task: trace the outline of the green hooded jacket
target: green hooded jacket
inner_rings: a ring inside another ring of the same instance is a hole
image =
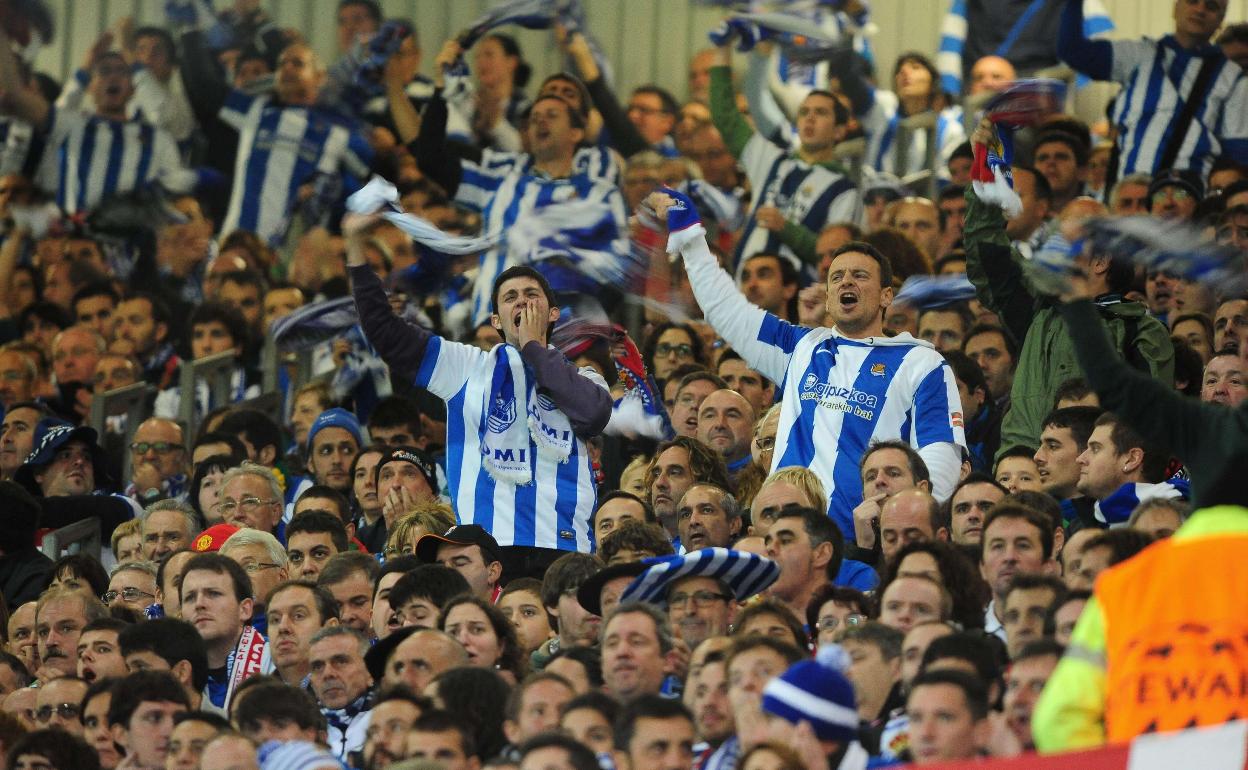
[[[1043,419],[1052,410],[1057,390],[1064,381],[1084,376],[1075,355],[1073,343],[1053,298],[1042,296],[1032,287],[1021,267],[1024,259],[1005,231],[1005,218],[998,207],[982,203],[968,185],[966,193],[968,204],[963,237],[967,259],[967,276],[974,285],[979,301],[998,316],[1009,334],[1022,342],[1012,387],[1010,407],[1003,419],[999,455],[1014,447],[1038,448]],[[1097,302],[1101,318],[1115,346],[1129,362],[1170,387],[1174,383],[1174,349],[1167,329],[1138,302],[1104,297]]]

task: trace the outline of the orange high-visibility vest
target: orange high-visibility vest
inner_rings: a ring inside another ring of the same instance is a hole
[[[1108,743],[1126,742],[1141,734],[1217,724],[1248,717],[1248,534],[1223,534],[1162,541],[1101,575],[1094,589],[1105,620],[1107,700],[1105,718]]]

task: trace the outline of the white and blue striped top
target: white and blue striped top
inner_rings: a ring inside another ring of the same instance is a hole
[[[757,194],[754,198],[749,218],[738,243],[736,264],[739,270],[747,258],[758,253],[777,254],[797,263],[799,258],[780,239],[780,234],[759,226],[754,215],[760,206],[775,206],[790,222],[795,222],[818,234],[826,225],[838,222],[857,222],[861,215],[861,195],[848,177],[821,165],[813,165],[790,155],[756,132],[745,146],[739,160]]]
[[[435,336],[430,339],[414,383],[447,401],[446,470],[452,505],[461,524],[478,524],[493,535],[501,546],[524,546],[586,552],[591,550],[589,518],[596,505],[596,487],[586,442],[574,433],[571,454],[562,464],[539,452],[531,436],[528,445],[534,482],[520,486],[496,479],[483,467],[482,456],[492,450],[482,442],[482,423],[489,412],[496,358],[504,354],[504,345],[495,346],[490,352]],[[578,373],[606,389],[606,382],[592,368],[582,367]]]
[[[941,464],[930,462],[928,452],[965,446],[961,408],[954,375],[942,357],[930,344],[907,335],[850,339],[829,328],[810,329],[790,324],[747,302],[701,240],[681,249],[695,296],[709,323],[753,368],[780,385],[782,405],[771,470],[792,466],[809,467],[819,478],[829,496],[828,512],[849,540],[854,536],[852,510],[864,498],[858,464],[868,445],[877,440],[904,440],[925,456],[932,471],[932,492],[939,500],[949,496],[957,480],[956,462],[943,474]]]
[[[923,170],[926,150],[926,134],[916,133],[910,145],[903,168],[897,168],[894,146],[902,117],[898,97],[893,92],[876,89],[873,95],[873,104],[859,118],[868,143],[864,162],[875,170],[894,174],[901,177]],[[941,178],[948,178],[946,163],[953,151],[967,139],[963,125],[962,107],[950,107],[939,112],[936,125],[936,175]]]
[[[619,241],[627,239],[627,216],[624,200],[618,188],[584,173],[576,173],[567,178],[553,179],[519,168],[497,171],[469,161],[461,161],[462,175],[455,197],[456,201],[482,213],[484,233],[504,233],[522,217],[546,207],[579,199],[601,202],[610,206],[615,228],[604,228],[601,250],[607,252],[620,247]],[[473,294],[473,326],[488,321],[490,314],[490,296],[495,279],[507,268],[517,263],[516,258],[509,254],[505,243],[483,252]]]
[[[1172,167],[1195,170],[1207,176],[1214,159],[1225,154],[1244,162],[1248,155],[1248,77],[1240,67],[1226,58],[1213,45],[1194,50],[1181,48],[1172,35],[1157,41],[1148,39],[1112,41],[1112,65],[1110,78],[1124,86],[1115,100],[1112,120],[1120,136],[1120,176],[1135,173],[1155,173],[1164,169],[1154,168],[1185,104],[1179,90],[1189,94],[1206,56],[1220,58],[1209,84],[1206,97],[1197,109]]]
[[[575,172],[619,188],[622,178],[621,160],[613,148],[595,145],[579,147],[573,156],[573,168]],[[532,169],[533,159],[529,153],[500,151],[485,147],[480,165],[489,171],[495,173],[507,173],[515,168],[526,174]]]
[[[285,106],[275,103],[269,95],[249,95],[232,90],[219,112],[220,118],[240,133],[229,207],[221,233],[241,229],[253,232],[272,245],[282,240],[301,185],[309,182],[318,174],[347,174],[362,180],[366,178],[373,152],[363,135],[336,114],[316,108]],[[343,189],[355,189],[349,180]]]
[[[90,210],[108,195],[130,191],[158,179],[167,189],[178,192],[190,191],[196,180],[196,174],[182,166],[175,142],[167,132],[140,120],[116,121],[72,109],[53,107],[49,115],[46,142],[35,177],[37,186],[56,197],[56,204],[68,213]]]

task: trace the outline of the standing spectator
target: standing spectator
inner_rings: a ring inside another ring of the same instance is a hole
[[[676,201],[668,194],[656,194],[649,200],[669,223],[669,251],[682,253],[700,306],[713,326],[755,368],[774,381],[787,383],[772,468],[795,464],[812,468],[829,493],[828,513],[849,537],[855,532],[851,511],[862,500],[862,487],[852,459],[861,456],[872,439],[902,439],[917,449],[932,474],[934,496],[944,500],[951,492],[960,462],[957,448],[964,445],[963,429],[952,413],[958,397],[952,375],[934,350],[906,335],[890,338],[882,336],[882,312],[892,301],[891,268],[887,258],[866,244],[851,243],[839,248],[829,271],[827,306],[837,327],[811,330],[788,324],[750,305],[739,295],[708,249],[691,200]],[[897,421],[882,408],[881,395],[887,387],[891,396],[912,404],[912,420]],[[831,408],[815,409],[820,402]]]
[[[354,293],[362,325],[395,376],[418,382],[449,403],[448,436],[459,437],[459,442],[448,440],[447,479],[455,493],[452,503],[460,522],[481,524],[501,546],[522,546],[542,562],[530,568],[539,574],[563,550],[589,551],[588,524],[595,498],[586,440],[600,433],[610,417],[612,401],[603,378],[588,368],[577,370],[545,343],[548,326],[559,316],[554,296],[546,280],[532,268],[519,265],[501,273],[491,288],[492,323],[508,341],[490,352],[451,342],[398,319],[389,308],[377,276],[367,266],[354,237],[349,258]],[[543,432],[541,452],[525,421],[516,416],[529,414],[527,405],[537,383],[549,394],[536,413],[554,435]],[[551,505],[538,503],[537,489],[554,489],[556,483],[577,491]],[[465,402],[469,385],[490,404],[487,420],[478,401]],[[539,533],[537,518],[553,514],[558,524]]]
[[[51,106],[38,90],[20,84],[16,57],[7,34],[0,43],[0,84],[7,96],[6,112],[33,126],[43,136],[44,149],[35,178],[37,186],[56,199],[57,205],[68,213],[92,211],[107,195],[126,192],[156,180],[168,189],[185,192],[196,182],[195,174],[182,167],[176,144],[167,132],[147,122],[127,117],[127,106],[135,92],[130,69],[122,54],[92,47],[85,67],[90,71],[87,89],[94,106],[93,114],[76,109],[82,92],[66,106]]]
[[[984,203],[968,188],[968,212],[965,236],[968,275],[985,307],[996,312],[1016,339],[1024,340],[1011,393],[1010,407],[1001,424],[1001,450],[1018,446],[1039,447],[1042,416],[1052,408],[1058,386],[1077,372],[1073,343],[1052,302],[1037,294],[1022,274],[1022,256],[1010,244],[1003,215],[998,208]],[[1076,261],[1089,273],[1104,328],[1109,329],[1118,348],[1126,351],[1133,363],[1169,385],[1173,380],[1173,345],[1164,326],[1147,314],[1147,308],[1139,302],[1121,300],[1121,294],[1129,289],[1134,273],[1131,267],[1101,254],[1079,255]],[[992,125],[985,120],[976,131],[972,141],[981,145],[988,141]]]
[[[756,132],[737,110],[731,82],[731,49],[720,45],[718,62],[711,70],[711,115],[730,152],[738,159],[755,191],[751,216],[739,240],[734,265],[743,266],[747,257],[761,253],[779,255],[793,262],[816,264],[815,246],[818,233],[831,223],[857,220],[861,214],[861,198],[857,189],[834,159],[835,145],[844,137],[850,117],[846,108],[830,91],[814,90],[804,99],[798,113],[800,146],[791,156]]]
[[[1229,0],[1213,0],[1209,3],[1176,2],[1174,10],[1175,31],[1157,40],[1089,40],[1085,34],[1083,0],[1066,0],[1058,36],[1058,56],[1072,68],[1096,80],[1119,82],[1124,90],[1115,102],[1110,120],[1119,138],[1117,174],[1152,173],[1174,168],[1189,169],[1206,176],[1215,157],[1226,156],[1248,163],[1248,76],[1218,48],[1209,42],[1225,18]]]

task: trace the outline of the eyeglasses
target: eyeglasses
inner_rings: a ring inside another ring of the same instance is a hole
[[[695,592],[691,594],[682,592],[670,595],[668,599],[669,606],[685,607],[688,602],[692,598],[695,607],[700,608],[704,608],[712,606],[716,601],[726,601],[733,597],[704,590]]]
[[[242,565],[243,569],[249,574],[255,574],[264,570],[271,569],[279,569],[283,566],[275,563],[259,562],[253,562]]]
[[[183,446],[169,442],[134,442],[129,445],[130,450],[135,454],[140,455],[147,454],[150,450],[162,455],[175,450],[183,450]]]
[[[127,587],[119,591],[113,590],[105,592],[101,597],[105,604],[110,604],[120,596],[125,601],[130,602],[138,600],[140,598],[154,598],[154,594],[146,592],[134,587]]]
[[[657,356],[667,356],[674,353],[681,357],[688,357],[693,355],[693,349],[691,345],[683,343],[679,344],[659,343],[656,347],[655,351]]]
[[[774,448],[776,438],[773,436],[768,437],[759,437],[754,440],[756,445],[762,450],[766,450]]]
[[[228,517],[236,508],[240,509],[245,513],[254,513],[258,507],[276,502],[273,498],[264,500],[254,497],[247,497],[237,502],[230,500],[222,501],[213,506],[213,510],[224,517]]]
[[[46,705],[38,708],[34,713],[36,719],[39,723],[44,724],[48,723],[51,719],[54,713],[63,720],[76,720],[80,713],[78,704],[66,703],[62,703],[57,705]]]
[[[828,632],[836,630],[842,621],[836,616],[826,616],[817,620],[816,627],[817,631],[822,632]],[[866,616],[854,613],[847,616],[844,620],[845,626],[856,626],[866,621]]]

